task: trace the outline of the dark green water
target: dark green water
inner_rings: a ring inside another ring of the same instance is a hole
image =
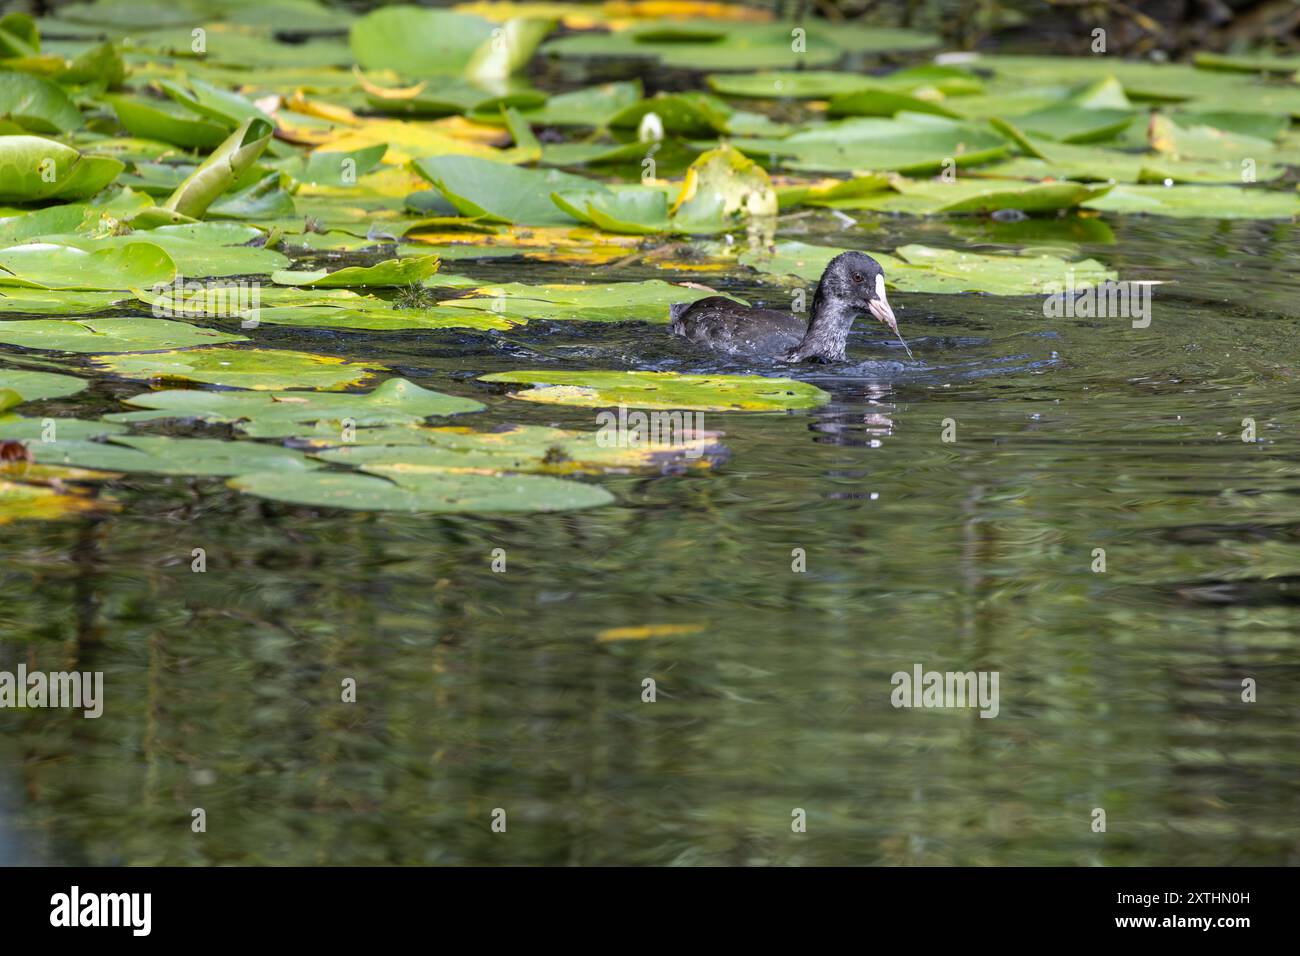
[[[297,863],[798,864],[1292,864],[1300,862],[1300,472],[1297,310],[1300,250],[1294,225],[1111,219],[1115,244],[1068,246],[1069,226],[1048,230],[1056,251],[1099,256],[1127,279],[1159,279],[1149,329],[1133,330],[1126,319],[1045,319],[1039,299],[894,295],[915,363],[864,324],[852,341],[850,366],[806,373],[835,397],[827,407],[798,414],[704,414],[732,453],[713,473],[603,478],[619,505],[580,513],[504,518],[374,515],[288,507],[234,494],[216,480],[125,478],[117,516],[0,527],[0,668],[104,670],[107,703],[99,721],[56,710],[0,711],[0,861],[107,864]],[[497,338],[415,334],[360,336],[260,328],[264,343],[383,361],[419,384],[492,402],[480,419],[595,427],[594,412],[518,403],[471,381],[479,373],[561,360],[582,367],[714,368],[654,325],[536,325]],[[928,670],[998,670],[1001,714],[892,708],[890,675],[920,663]],[[806,220],[814,241],[884,250],[909,241],[1009,250],[1035,239],[1011,227],[952,227],[901,219],[825,233],[829,218]],[[447,265],[474,277],[569,281],[673,276],[642,266],[617,271],[496,261]],[[117,382],[25,414],[110,412],[139,387]],[[652,624],[700,625],[696,633],[602,644],[601,629]],[[358,703],[338,702],[344,677],[358,681]],[[190,572],[193,547],[207,549],[207,573]],[[194,807],[207,810],[207,834],[189,830]],[[791,833],[792,808],[807,811],[807,833]],[[491,572],[492,549],[507,549],[507,573]],[[493,808],[507,811],[507,833],[490,831]],[[807,552],[807,573],[791,572],[792,548]],[[1258,681],[1258,701],[1241,702],[1245,677]],[[657,681],[657,702],[641,702],[643,678]],[[1107,811],[1107,833],[1092,832],[1092,809]],[[1106,573],[1090,571],[1095,548],[1106,549]],[[1240,439],[1246,417],[1256,419],[1257,441]],[[944,419],[955,422],[956,442],[941,441]]]

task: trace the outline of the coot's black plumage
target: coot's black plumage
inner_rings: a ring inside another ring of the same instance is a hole
[[[845,252],[833,258],[824,271],[813,299],[811,320],[807,323],[794,315],[772,310],[748,308],[726,297],[712,296],[692,303],[672,305],[671,332],[692,341],[721,351],[769,356],[788,362],[808,361],[843,362],[847,335],[856,315],[868,312],[898,334],[896,319],[886,297],[883,269],[872,257],[860,252]]]

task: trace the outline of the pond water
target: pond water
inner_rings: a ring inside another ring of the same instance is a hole
[[[586,511],[509,517],[370,514],[281,505],[228,491],[219,479],[128,477],[117,483],[117,515],[5,525],[0,599],[0,668],[103,670],[104,717],[54,710],[0,710],[0,861],[90,864],[1293,864],[1300,861],[1297,631],[1300,626],[1300,461],[1296,441],[1300,252],[1295,225],[1109,217],[1114,243],[1080,242],[1073,221],[1001,225],[866,217],[853,227],[819,212],[782,233],[827,245],[886,250],[908,242],[1007,251],[1035,243],[1101,259],[1127,279],[1158,280],[1148,329],[1121,319],[1046,318],[1040,298],[899,294],[891,297],[915,361],[871,323],[859,322],[847,365],[799,371],[834,397],[811,412],[703,415],[730,452],[712,471],[602,478],[618,504]],[[419,385],[490,402],[480,420],[595,428],[595,411],[520,403],[474,380],[481,373],[580,360],[585,368],[764,371],[701,357],[656,324],[532,324],[508,333],[340,333],[260,327],[257,344],[381,361]],[[999,672],[1001,711],[895,709],[891,674],[924,670]],[[471,278],[566,281],[681,277],[641,262],[613,268],[484,259],[447,264]],[[100,381],[87,393],[23,411],[88,417],[116,410],[137,385]],[[645,640],[598,641],[609,627],[681,626]],[[701,280],[775,305],[772,290],[712,275]],[[357,703],[339,702],[343,679],[356,679]],[[191,549],[207,551],[206,573],[191,571]],[[208,832],[191,833],[192,809],[202,807]],[[794,809],[806,811],[807,833],[791,832]],[[1244,678],[1257,682],[1257,701],[1242,702]],[[1106,810],[1106,833],[1093,832],[1094,808]],[[491,830],[494,809],[506,811],[506,833]],[[506,550],[506,571],[492,571],[494,548]],[[642,701],[644,679],[656,681],[657,700]]]

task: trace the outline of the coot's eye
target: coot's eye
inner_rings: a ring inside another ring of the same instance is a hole
[[[854,273],[852,277],[853,281],[857,283],[861,283],[863,281],[863,277],[861,273]]]

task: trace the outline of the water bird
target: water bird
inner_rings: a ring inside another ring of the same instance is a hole
[[[912,357],[899,332],[896,319],[887,298],[883,267],[866,253],[851,251],[836,256],[826,265],[813,298],[810,322],[785,312],[747,307],[723,296],[711,296],[691,303],[671,305],[671,332],[699,344],[725,352],[769,356],[785,362],[813,361],[830,363],[844,361],[847,336],[855,318],[866,311],[891,329]]]

